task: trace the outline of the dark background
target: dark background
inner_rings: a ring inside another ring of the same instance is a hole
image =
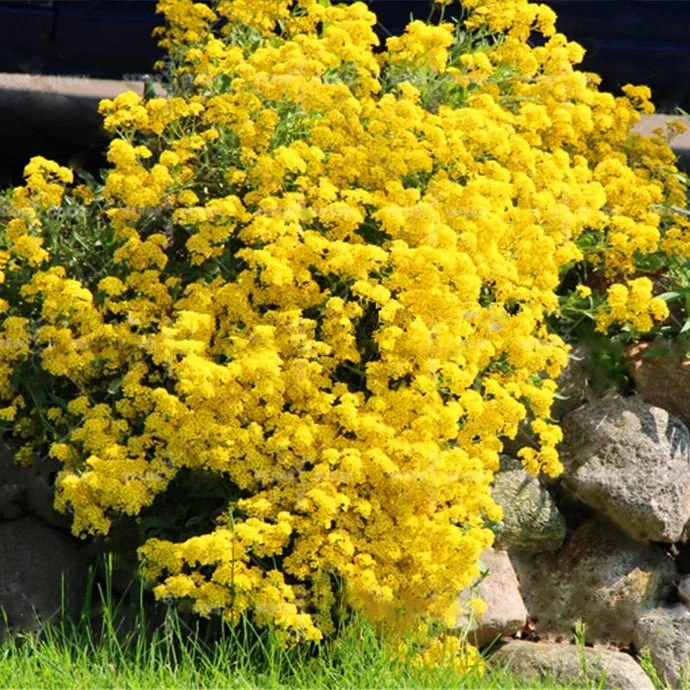
[[[136,79],[151,73],[152,65],[161,55],[150,32],[163,21],[155,12],[156,0],[0,0],[0,73],[53,75],[114,79]],[[557,29],[586,47],[585,62],[578,68],[603,75],[602,89],[618,94],[623,83],[650,84],[658,112],[672,113],[678,105],[690,111],[690,0],[545,0],[559,15]],[[96,170],[102,162],[103,139],[95,109],[97,98],[63,98],[46,86],[43,93],[25,93],[5,84],[0,80],[0,185],[19,181],[24,164],[31,155],[42,154],[64,163]],[[431,5],[426,0],[370,0],[368,4],[380,19],[376,30],[382,39],[401,32],[410,17],[427,19]],[[459,6],[455,3],[447,14],[458,16]],[[540,37],[534,35],[533,44],[539,43]]]

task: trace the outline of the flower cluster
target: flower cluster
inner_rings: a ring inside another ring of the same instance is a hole
[[[220,0],[211,7],[188,0],[159,0],[168,25],[161,42],[169,51],[171,97],[146,99],[130,91],[100,105],[112,138],[108,153],[111,167],[102,187],[70,189],[71,172],[42,159],[31,160],[25,186],[14,191],[13,217],[3,232],[2,270],[7,273],[0,325],[4,345],[0,354],[0,415],[26,455],[47,446],[62,467],[56,481],[56,506],[72,514],[75,534],[106,533],[115,515],[141,515],[186,472],[210,473],[231,488],[229,504],[196,534],[184,539],[149,538],[140,550],[157,597],[191,600],[197,613],[235,619],[247,612],[293,639],[319,639],[333,629],[332,610],[339,597],[373,621],[407,627],[425,616],[445,618],[458,593],[479,575],[479,555],[493,541],[491,526],[502,517],[489,492],[504,438],[512,438],[529,411],[541,447],[520,452],[528,471],[558,474],[560,429],[549,417],[558,375],[567,361],[568,346],[546,323],[559,309],[558,291],[566,272],[584,264],[605,274],[609,287],[599,326],[647,329],[667,312],[638,270],[643,257],[685,246],[676,223],[652,211],[656,203],[684,204],[667,144],[628,132],[649,106],[647,89],[632,86],[622,98],[599,92],[594,77],[575,70],[583,50],[555,30],[553,11],[525,0],[465,0],[466,25],[413,23],[379,52],[374,16],[362,2],[344,6],[311,0]],[[100,204],[107,229],[83,255],[104,257],[95,275],[76,277],[59,264],[59,243],[42,222],[57,206]],[[549,39],[535,48],[526,40],[535,29]],[[494,42],[468,41],[468,34],[496,33]]]

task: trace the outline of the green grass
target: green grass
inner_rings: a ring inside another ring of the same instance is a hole
[[[28,637],[4,644],[0,650],[0,688],[131,688],[135,689],[184,688],[479,688],[506,689],[526,687],[503,670],[492,671],[484,676],[459,676],[449,668],[439,667],[421,672],[406,667],[383,652],[371,630],[359,624],[346,632],[332,645],[324,649],[317,658],[296,650],[284,651],[273,643],[240,646],[230,638],[207,649],[193,636],[184,635],[182,629],[174,630],[173,636],[183,635],[173,642],[163,633],[149,641],[142,639],[127,650],[108,637],[97,642],[83,635],[63,635],[56,630],[45,632],[41,640]],[[530,687],[561,689],[566,686],[543,682]]]
[[[405,664],[386,651],[370,626],[357,620],[347,623],[336,638],[320,646],[283,649],[271,632],[255,630],[248,621],[236,628],[212,626],[170,610],[162,614],[160,624],[146,626],[142,594],[134,602],[137,617],[129,632],[118,628],[118,607],[115,603],[108,587],[101,594],[101,616],[83,615],[79,622],[45,625],[35,634],[9,637],[0,644],[0,688],[100,689],[111,688],[129,688],[138,690],[168,688],[320,688],[347,689],[361,688],[516,689],[527,687],[502,668],[492,668],[482,676],[474,673],[460,676],[448,665],[421,670]],[[535,682],[528,687],[550,689],[571,687],[543,681]]]

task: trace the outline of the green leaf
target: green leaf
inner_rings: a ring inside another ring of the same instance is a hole
[[[642,354],[642,359],[646,359],[657,358],[662,357],[668,355],[670,351],[669,347],[660,346],[658,347],[650,348]]]
[[[110,382],[108,386],[107,390],[109,394],[113,395],[119,391],[121,386],[122,378],[123,377],[119,377]]]
[[[682,296],[683,293],[679,291],[668,291],[657,296],[658,298],[668,302],[676,299]]]

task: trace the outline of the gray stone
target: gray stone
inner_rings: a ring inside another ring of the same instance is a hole
[[[2,504],[2,486],[14,486],[17,497],[15,503],[19,501],[18,497],[21,493],[22,515],[27,514],[34,515],[49,524],[62,529],[69,530],[71,523],[69,516],[60,513],[54,509],[54,490],[52,477],[60,467],[59,462],[49,458],[34,458],[33,462],[27,467],[22,467],[14,463],[11,448],[4,443],[0,443],[0,519],[3,515]],[[16,517],[21,516],[15,507],[14,512]],[[6,516],[4,519],[13,519]]]
[[[534,553],[556,550],[562,545],[566,532],[565,520],[547,489],[535,478],[530,476],[523,468],[519,461],[503,456],[501,460],[501,470],[495,475],[492,490],[492,498],[504,509],[503,526],[497,536],[495,545],[499,548]]]
[[[636,388],[646,402],[664,409],[681,419],[686,424],[690,424],[690,396],[686,395],[690,387],[690,358],[685,357],[689,349],[686,342],[679,340],[658,340],[653,342],[639,342],[630,346],[625,353],[625,360]]]
[[[596,519],[589,519],[577,529],[559,552],[527,556],[510,554],[519,580],[523,599],[540,635],[546,638],[572,634],[576,620],[585,623],[585,638],[587,642],[607,644],[613,642],[623,645],[632,643],[634,626],[639,618],[653,607],[671,591],[675,573],[675,563],[663,546],[645,544],[632,540],[613,526]]]
[[[690,678],[690,612],[684,604],[677,604],[657,608],[642,616],[635,627],[634,636],[634,644],[637,652],[648,648],[652,663],[660,679],[673,688],[681,688]]]
[[[13,520],[22,517],[26,514],[26,487],[20,484],[5,484],[0,486],[0,520]]]
[[[690,604],[690,574],[686,574],[681,576],[680,576],[676,584],[677,589],[678,593],[679,599],[686,604]]]
[[[560,684],[573,685],[584,688],[601,688],[605,690],[654,690],[653,683],[636,661],[628,654],[611,650],[577,646],[571,644],[539,643],[516,640],[512,640],[491,655],[488,662],[494,666],[508,666],[511,672],[519,681],[529,685],[544,679],[550,679]],[[603,676],[603,684],[599,684]]]
[[[21,467],[14,463],[13,458],[13,449],[4,442],[0,440],[0,484],[7,484],[26,485],[27,469]]]
[[[54,507],[55,494],[53,484],[44,473],[35,472],[29,475],[26,488],[28,513],[37,517],[46,523],[59,528],[67,530],[71,525],[71,518],[67,515],[60,513]]]
[[[84,543],[34,518],[29,517],[0,523],[0,608],[4,609],[11,632],[35,630],[39,620],[49,620],[61,612],[64,601],[64,612],[72,617],[77,616],[84,602],[86,578],[88,570],[88,549]],[[62,594],[64,577],[64,599]],[[0,630],[5,626],[0,624]]]
[[[649,405],[637,396],[626,398],[615,396],[588,403],[567,416],[563,423],[564,439],[559,450],[565,469],[561,480],[565,489],[601,514],[608,517],[635,539],[663,542],[678,542],[690,515],[690,436],[684,424],[660,408]]]
[[[501,438],[503,445],[502,451],[505,455],[510,456],[517,457],[519,451],[525,447],[538,447],[537,441],[534,433],[531,429],[532,416],[528,415],[518,426],[517,436],[513,439],[509,439],[505,437]]]
[[[558,386],[558,395],[552,407],[552,418],[561,419],[577,408],[585,401],[588,391],[588,372],[591,367],[591,358],[587,349],[583,344],[574,345],[569,355],[569,361],[557,380]]]
[[[123,594],[138,586],[140,574],[139,570],[140,562],[137,556],[137,548],[140,544],[138,524],[135,518],[130,516],[120,516],[115,518],[107,535],[96,539],[93,543],[94,553],[98,554],[97,564],[99,575],[105,580],[110,582],[113,592],[117,595]],[[111,554],[112,558],[106,561],[105,554]]]
[[[472,593],[466,591],[461,597],[461,603],[465,603],[473,594],[483,600],[487,608],[479,620],[463,614],[455,629],[467,633],[468,640],[476,646],[483,647],[494,642],[498,637],[513,635],[525,626],[527,619],[527,612],[520,593],[518,581],[507,552],[488,549],[482,554],[481,562],[488,569],[488,573],[478,584]]]

